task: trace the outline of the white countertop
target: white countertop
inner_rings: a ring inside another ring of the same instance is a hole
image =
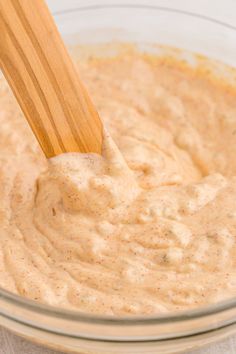
[[[29,343],[29,342],[14,335],[8,331],[0,327],[0,354],[61,354],[59,352],[43,348],[33,344]],[[201,350],[192,351],[185,354],[236,354],[236,336],[228,339],[222,342],[205,348]]]

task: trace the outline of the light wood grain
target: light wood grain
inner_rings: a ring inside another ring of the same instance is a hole
[[[46,156],[51,157],[66,152],[90,152],[101,153],[102,137],[102,125],[98,115],[87,93],[80,80],[77,72],[58,32],[48,8],[43,0],[0,0],[0,62],[1,68],[11,87],[28,121]]]

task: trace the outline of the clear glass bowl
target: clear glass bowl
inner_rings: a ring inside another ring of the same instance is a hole
[[[188,350],[208,344],[236,332],[236,298],[231,300],[206,307],[174,314],[155,316],[118,318],[87,315],[79,312],[62,310],[34,302],[0,289],[0,324],[20,335],[53,348],[68,352],[85,353],[156,353],[176,353]],[[68,43],[96,43],[116,41],[132,41],[147,47],[153,43],[166,44],[197,52],[221,61],[236,67],[236,29],[234,25],[236,18],[236,2],[232,0],[174,0],[139,0],[120,1],[106,0],[97,1],[83,0],[61,0],[57,2],[48,0],[60,30]]]

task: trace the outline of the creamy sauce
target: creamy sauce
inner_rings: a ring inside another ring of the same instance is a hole
[[[134,51],[112,58],[90,58],[80,62],[80,71],[108,131],[104,133],[103,157],[93,154],[64,154],[46,162],[3,77],[0,85],[0,286],[20,295],[52,305],[96,313],[120,315],[125,314],[151,314],[191,308],[219,301],[236,295],[236,176],[236,91],[222,85],[193,68],[188,68],[178,62],[161,60],[146,57]]]

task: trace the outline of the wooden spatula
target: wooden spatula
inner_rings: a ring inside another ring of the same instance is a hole
[[[98,115],[80,79],[72,61],[66,49],[44,0],[0,0],[0,66],[16,97],[28,121],[46,156],[50,157],[67,152],[90,152],[101,153],[102,139],[102,125]]]

